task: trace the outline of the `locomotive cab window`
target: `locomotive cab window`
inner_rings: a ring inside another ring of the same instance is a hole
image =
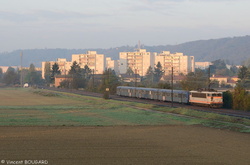
[[[192,97],[205,98],[206,98],[206,94],[204,93],[192,93]]]

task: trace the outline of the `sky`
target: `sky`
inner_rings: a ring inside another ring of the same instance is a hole
[[[135,46],[139,41],[143,44],[148,46],[161,45],[173,45],[191,41],[250,35],[250,0],[0,0],[0,52],[12,51],[19,49],[67,48],[70,49],[107,48],[130,45],[128,46]]]

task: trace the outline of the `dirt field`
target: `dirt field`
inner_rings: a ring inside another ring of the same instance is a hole
[[[24,89],[1,89],[0,96],[0,165],[13,164],[46,164],[53,165],[114,164],[151,164],[192,164],[208,164],[215,165],[217,164],[248,165],[250,161],[250,134],[241,133],[197,126],[198,119],[189,118],[143,111],[124,104],[101,99],[80,96],[74,97],[49,97],[31,92]]]
[[[250,138],[249,134],[238,133],[229,131],[207,128],[200,126],[117,126],[115,127],[0,127],[0,164],[6,164],[10,160],[20,164],[25,164],[25,160],[47,160],[49,165],[57,165],[98,164],[189,164],[233,164],[231,165],[249,164],[250,160]]]

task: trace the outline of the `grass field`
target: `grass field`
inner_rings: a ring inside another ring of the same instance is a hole
[[[250,129],[240,123],[235,123],[236,120],[221,115],[214,118],[214,114],[208,114],[197,112],[199,116],[190,115],[188,110],[174,108],[156,107],[154,105],[137,103],[115,101],[113,100],[106,100],[99,98],[89,97],[66,93],[57,92],[57,93],[45,90],[25,89],[0,89],[0,126],[118,126],[141,125],[189,125],[198,124],[212,127],[228,129],[244,132],[250,132]],[[152,109],[158,110],[156,112],[143,111],[141,108]],[[178,116],[172,113],[179,111],[186,116]],[[171,112],[171,113],[157,113],[160,111]],[[244,120],[244,124],[249,122]],[[204,118],[199,117],[204,115]],[[222,121],[216,119],[222,119]],[[224,120],[225,117],[228,120]]]
[[[142,104],[130,102],[123,102],[98,98],[88,97],[67,93],[54,92],[45,90],[23,89],[0,89],[0,156],[1,164],[8,164],[9,161],[15,161],[24,162],[27,160],[46,160],[49,165],[66,165],[70,164],[79,165],[86,164],[90,165],[101,164],[143,164],[206,164],[204,165],[237,164],[248,165],[250,160],[249,150],[250,144],[249,134],[236,132],[236,131],[249,132],[249,128],[243,125],[247,125],[248,121],[239,121],[234,118],[229,118],[212,114],[191,112],[186,109],[158,107],[150,104]],[[220,128],[221,129],[206,128],[205,126]]]

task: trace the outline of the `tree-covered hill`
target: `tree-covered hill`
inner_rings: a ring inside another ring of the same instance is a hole
[[[184,52],[185,54],[195,56],[195,61],[213,61],[218,59],[222,59],[234,64],[240,64],[247,59],[250,58],[250,36],[247,36],[243,37],[226,38],[218,39],[204,40],[189,42],[182,44],[171,47],[169,47],[169,50],[176,51]]]
[[[182,44],[174,45],[170,45],[150,46],[142,45],[142,48],[147,49],[147,51],[152,52],[171,51],[172,53],[177,52],[181,52],[187,55],[195,57],[195,61],[213,61],[219,59],[225,60],[227,63],[232,64],[238,65],[250,58],[250,36],[244,36],[242,37],[238,37],[217,39],[203,40],[188,42]],[[128,51],[134,51],[138,46],[122,46],[120,47],[105,49],[35,49],[17,50],[9,52],[0,53],[0,66],[20,66],[20,52],[23,51],[23,66],[29,66],[32,62],[36,67],[40,67],[42,61],[54,61],[58,58],[66,58],[71,61],[71,54],[85,53],[89,50],[97,51],[98,54],[105,54],[106,57],[111,57],[116,60],[119,59],[119,52]]]

